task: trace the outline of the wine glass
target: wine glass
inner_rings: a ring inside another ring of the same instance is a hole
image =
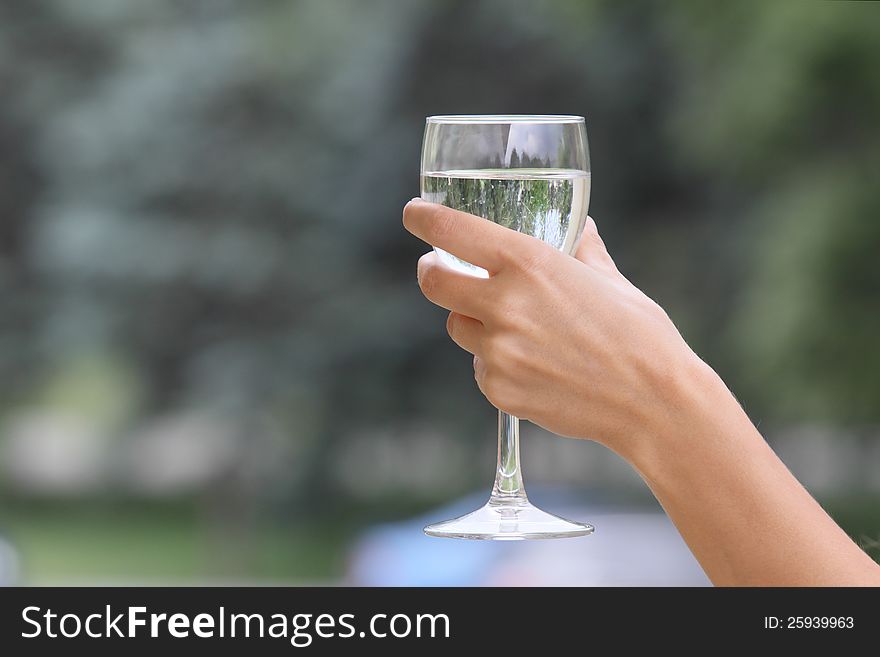
[[[427,117],[421,159],[421,198],[485,218],[506,227],[537,237],[569,255],[575,250],[587,216],[591,179],[584,117],[545,115],[449,115]],[[461,517],[427,526],[423,531],[430,536],[475,539],[509,540],[582,536],[593,532],[592,525],[570,521],[538,509],[529,502],[523,483],[519,451],[519,419],[499,410],[497,465],[495,481],[490,498],[482,508]],[[488,277],[487,271],[441,250],[435,249],[446,264],[476,276]]]

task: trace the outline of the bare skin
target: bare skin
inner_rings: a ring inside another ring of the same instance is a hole
[[[561,435],[597,441],[629,461],[650,487],[715,585],[776,586],[880,586],[880,568],[840,529],[774,454],[718,375],[690,349],[665,312],[618,271],[590,218],[575,258],[561,253],[543,242],[468,214],[415,199],[404,208],[403,225],[418,238],[486,269],[491,275],[485,280],[450,269],[432,251],[419,260],[418,277],[423,294],[432,302],[451,311],[446,326],[453,341],[474,356],[475,377],[481,391],[494,406]]]

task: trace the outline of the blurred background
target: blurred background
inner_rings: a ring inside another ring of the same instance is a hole
[[[401,229],[401,207],[418,192],[419,151],[425,115],[443,113],[568,113],[586,115],[594,170],[591,212],[622,271],[667,309],[692,346],[722,374],[778,453],[848,532],[878,559],[880,520],[880,9],[853,3],[530,1],[226,1],[5,0],[0,12],[0,581],[30,584],[119,583],[592,584],[705,584],[703,575],[635,473],[596,444],[562,440],[526,426],[522,456],[532,497],[546,508],[597,524],[595,537],[566,541],[489,545],[427,539],[422,524],[481,504],[492,484],[496,415],[473,384],[470,357],[447,340],[444,313],[420,297],[414,263],[426,247]]]

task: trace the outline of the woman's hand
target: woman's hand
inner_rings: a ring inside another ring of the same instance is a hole
[[[714,583],[729,585],[880,585],[880,568],[826,515],[771,450],[721,380],[687,346],[663,310],[620,275],[598,235],[594,222],[589,221],[575,259],[539,241],[474,216],[414,199],[404,209],[404,225],[416,236],[490,272],[487,280],[449,269],[431,252],[419,261],[419,283],[426,297],[451,311],[448,327],[453,340],[475,356],[475,375],[481,390],[495,406],[564,435],[594,439],[617,451],[637,469],[663,506]]]
[[[423,294],[432,302],[451,311],[446,327],[454,342],[474,355],[475,378],[483,393],[494,406],[565,436],[594,439],[619,452],[626,452],[639,437],[659,428],[676,404],[685,370],[703,366],[681,337],[666,313],[618,272],[590,218],[575,257],[568,256],[537,239],[447,207],[414,199],[405,206],[403,219],[406,229],[421,239],[485,269],[491,274],[486,280],[447,267],[432,251],[419,260],[418,277]]]

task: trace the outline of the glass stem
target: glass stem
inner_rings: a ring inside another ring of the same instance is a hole
[[[520,463],[519,442],[519,419],[502,411],[499,411],[498,446],[497,465],[495,481],[489,503],[491,505],[523,505],[529,503],[523,483]]]

